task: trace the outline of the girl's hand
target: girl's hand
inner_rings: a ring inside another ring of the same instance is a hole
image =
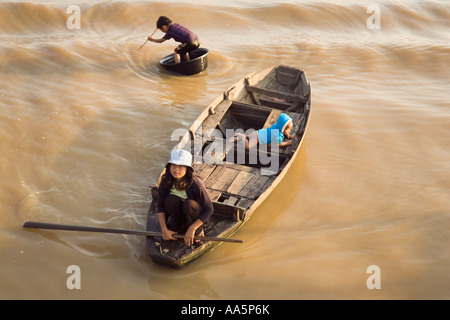
[[[196,230],[204,223],[199,219],[198,219],[191,224],[185,234],[184,239],[185,244],[189,246],[194,244],[194,239]],[[203,232],[202,230],[201,235]]]
[[[194,239],[196,228],[191,225],[188,229],[185,234],[184,241],[187,246],[193,245],[194,243]]]
[[[176,233],[177,232],[175,232],[171,230],[166,228],[166,229],[162,231],[164,241],[165,240],[176,240],[172,235]]]

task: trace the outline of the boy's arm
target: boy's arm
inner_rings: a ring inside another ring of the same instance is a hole
[[[283,147],[292,145],[292,140],[288,140],[288,141],[281,142],[279,145],[279,147]]]
[[[285,141],[279,143],[279,147],[283,147],[292,145],[293,140],[291,140],[295,137],[294,136],[289,134],[288,132],[285,136],[285,137],[289,140]]]
[[[167,40],[163,38],[157,39],[156,39],[151,36],[149,36],[148,39],[150,41],[158,43],[163,43],[163,42]]]

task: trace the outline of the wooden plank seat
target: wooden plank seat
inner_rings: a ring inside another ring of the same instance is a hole
[[[213,201],[217,201],[222,197],[228,199],[231,197],[254,199],[259,195],[259,191],[270,178],[270,176],[262,175],[260,169],[255,167],[251,167],[243,165],[231,163],[224,163],[220,165],[211,165],[204,163],[196,163],[193,167],[197,176],[204,181],[206,187],[210,193],[210,196]]]
[[[296,106],[297,108],[298,103],[292,103],[284,101],[279,99],[275,99],[270,97],[265,97],[261,96],[258,98],[262,106],[270,107],[271,108],[275,108],[283,110],[293,110]]]
[[[286,101],[295,102],[299,102],[303,103],[307,102],[308,99],[305,97],[286,93],[279,91],[262,88],[256,86],[250,85],[245,85],[246,88],[248,92],[260,94],[270,97],[281,99]]]

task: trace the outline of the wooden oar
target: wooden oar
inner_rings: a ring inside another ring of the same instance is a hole
[[[149,41],[147,37],[147,40],[140,46],[138,50],[135,51],[136,54],[148,41]],[[157,30],[157,27],[151,35],[152,37],[153,35]]]
[[[29,221],[24,223],[23,228],[42,229],[60,230],[71,231],[77,231],[92,232],[105,233],[128,234],[132,235],[153,236],[162,237],[162,232],[155,232],[140,230],[114,229],[108,228],[94,227],[84,226],[70,225],[58,224],[46,223]],[[204,236],[194,236],[194,240],[215,241],[237,243],[242,243],[242,240],[225,238]],[[179,239],[184,239],[184,235],[180,234],[174,234],[173,237]]]

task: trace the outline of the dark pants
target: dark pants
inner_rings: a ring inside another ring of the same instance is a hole
[[[166,215],[166,219],[168,219],[168,227],[169,229],[178,233],[185,233],[191,224],[198,219],[201,211],[201,207],[196,201],[188,199],[183,202],[180,198],[174,195],[169,195],[165,200]],[[203,229],[205,224],[197,229],[196,234],[199,234]]]
[[[198,38],[193,41],[182,43],[176,47],[174,51],[179,54],[183,56],[185,54],[198,48],[200,45]]]

